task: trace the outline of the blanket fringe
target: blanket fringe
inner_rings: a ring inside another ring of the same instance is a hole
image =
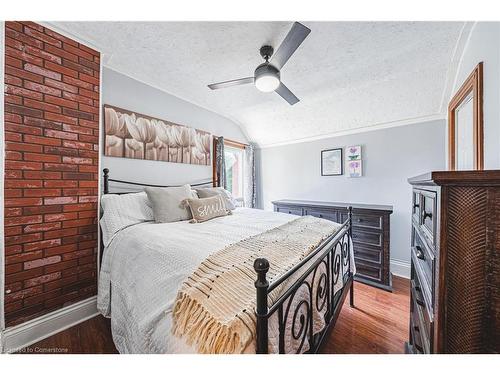
[[[189,345],[196,346],[198,353],[209,354],[223,354],[242,353],[249,343],[250,339],[246,342],[242,342],[240,337],[236,331],[227,326],[222,324],[212,317],[197,301],[190,298],[180,291],[173,309],[174,322],[172,330],[174,335],[178,337],[184,337]]]

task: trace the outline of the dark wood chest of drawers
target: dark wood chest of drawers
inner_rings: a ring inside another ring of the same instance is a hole
[[[411,286],[409,339],[405,350],[410,353],[499,353],[500,347],[500,171],[451,172],[434,172],[408,180],[413,187],[412,202],[411,253]]]
[[[353,240],[354,254],[357,272],[355,279],[362,282],[388,290],[392,290],[392,279],[390,271],[390,215],[392,211],[392,206],[354,204],[339,202],[330,202],[287,200],[273,201],[275,211],[302,216],[309,215],[322,218],[341,223],[347,220],[347,206],[353,206]]]

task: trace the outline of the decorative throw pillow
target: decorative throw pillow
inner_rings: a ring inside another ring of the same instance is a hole
[[[156,188],[150,188],[152,187],[145,188],[146,193],[152,205],[155,222],[160,223],[174,222],[179,221],[188,220],[192,217],[189,209],[185,206],[184,201],[187,199],[196,197],[192,191],[190,185],[185,185],[178,187]]]
[[[218,195],[222,197],[226,205],[226,209],[233,210],[237,207],[231,193],[223,188],[221,187],[213,187],[211,188],[195,188],[199,198],[206,198],[216,196]]]
[[[190,209],[193,219],[189,222],[194,223],[198,223],[206,221],[217,217],[229,215],[231,214],[231,211],[227,209],[224,200],[221,195],[214,195],[216,196],[205,198],[197,198],[186,199],[186,203]]]

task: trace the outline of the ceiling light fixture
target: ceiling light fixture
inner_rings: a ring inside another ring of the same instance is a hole
[[[211,90],[215,90],[240,85],[254,84],[259,91],[266,92],[275,92],[291,105],[298,103],[299,99],[281,82],[280,75],[280,71],[308,35],[311,30],[298,22],[294,22],[291,28],[275,54],[273,46],[263,45],[260,49],[260,54],[265,61],[263,64],[259,65],[255,71],[253,76],[210,84],[208,86]]]
[[[279,87],[280,83],[280,74],[278,69],[266,62],[258,66],[254,73],[255,85],[257,89],[263,92],[273,92]]]

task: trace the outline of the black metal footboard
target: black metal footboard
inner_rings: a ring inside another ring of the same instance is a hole
[[[354,305],[353,276],[351,269],[351,241],[352,209],[348,206],[348,218],[337,232],[327,239],[315,250],[287,272],[270,283],[266,277],[269,267],[269,262],[263,258],[255,259],[254,268],[257,273],[257,279],[255,283],[257,299],[256,304],[257,329],[256,338],[256,352],[262,354],[268,353],[269,341],[269,320],[273,314],[277,314],[278,324],[278,343],[279,353],[285,353],[285,341],[286,336],[296,344],[293,350],[297,353],[314,353],[318,351],[330,327],[334,326],[349,289],[350,293],[350,305]],[[269,304],[269,295],[280,286],[285,288],[276,300]],[[323,319],[324,327],[318,332],[314,332],[314,323],[317,318]],[[294,279],[292,284],[285,287],[284,283]]]

